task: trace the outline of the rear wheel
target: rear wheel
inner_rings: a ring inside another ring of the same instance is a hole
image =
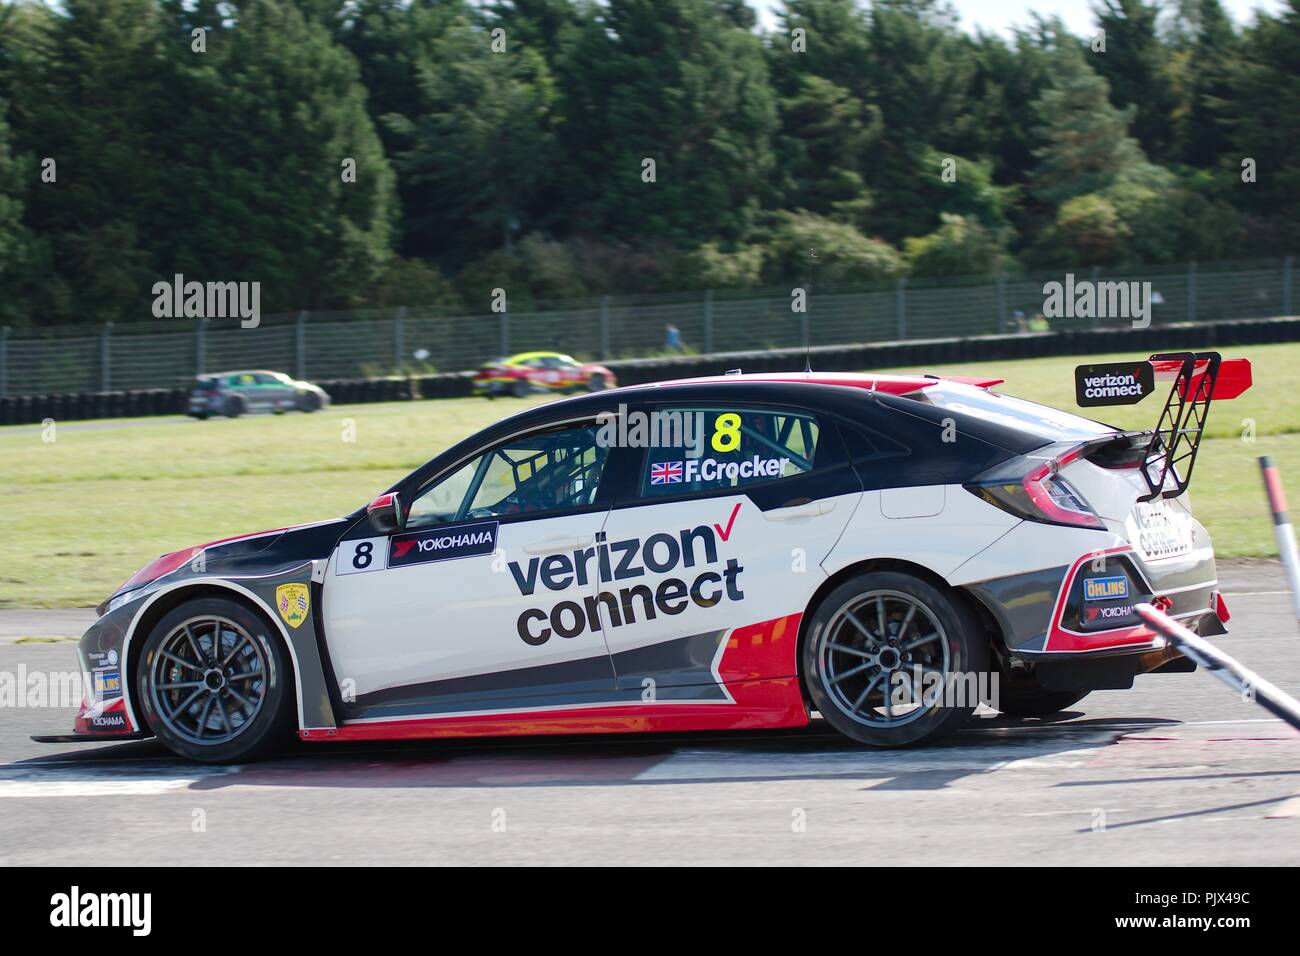
[[[520,398],[524,398],[528,396],[531,390],[530,386],[526,380],[518,379],[511,385],[511,394],[515,397]]]
[[[850,738],[872,746],[899,747],[919,744],[957,730],[968,718],[978,703],[978,679],[988,670],[988,642],[971,610],[958,597],[915,576],[897,572],[868,572],[846,582],[829,594],[814,612],[802,653],[802,669],[814,706],[831,725]]]
[[[242,398],[238,396],[231,396],[225,402],[223,408],[223,413],[230,418],[236,418],[243,414],[247,409],[246,404]]]
[[[137,696],[150,727],[163,743],[183,757],[203,762],[224,763],[254,759],[289,737],[294,709],[291,671],[279,637],[264,619],[243,603],[223,598],[202,598],[184,603],[165,615],[149,634],[142,649],[136,673]]]

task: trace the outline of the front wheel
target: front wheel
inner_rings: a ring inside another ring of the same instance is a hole
[[[137,695],[148,723],[161,742],[182,757],[209,763],[228,763],[254,759],[288,738],[292,723],[294,695],[287,656],[271,625],[244,603],[223,598],[201,598],[184,603],[166,614],[151,631],[142,649],[136,673]]]
[[[839,586],[822,601],[813,614],[802,652],[802,669],[814,706],[833,727],[858,742],[881,747],[912,746],[949,734],[963,725],[979,702],[980,682],[987,680],[989,644],[974,614],[957,596],[910,574],[883,571],[863,573]]]

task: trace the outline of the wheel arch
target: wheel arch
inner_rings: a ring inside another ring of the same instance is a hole
[[[122,681],[129,719],[138,730],[148,729],[143,710],[136,698],[136,670],[146,638],[162,618],[177,607],[189,601],[206,597],[215,597],[238,601],[270,625],[270,631],[278,637],[287,653],[292,671],[298,726],[302,727],[303,715],[302,683],[299,662],[292,640],[270,609],[251,591],[233,582],[220,579],[207,579],[180,583],[154,593],[136,613],[124,641]]]
[[[802,668],[804,646],[807,640],[810,623],[817,609],[829,594],[846,581],[861,574],[878,571],[892,571],[912,575],[952,595],[968,607],[979,621],[995,658],[1000,657],[1001,629],[987,607],[965,588],[951,584],[941,575],[932,569],[912,561],[896,558],[871,558],[843,566],[820,583],[801,616],[797,643],[795,664],[805,702],[810,700],[807,685],[807,677]]]

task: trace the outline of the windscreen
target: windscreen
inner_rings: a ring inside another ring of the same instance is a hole
[[[1114,434],[1116,428],[1067,412],[1029,401],[954,382],[940,382],[908,395],[915,400],[1006,427],[1029,432],[1051,441],[1078,439],[1083,440]]]

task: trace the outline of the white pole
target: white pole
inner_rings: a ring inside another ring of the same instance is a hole
[[[1134,606],[1137,612],[1147,624],[1164,636],[1186,656],[1239,693],[1245,695],[1293,726],[1300,729],[1300,703],[1280,689],[1222,651],[1205,639],[1200,637],[1149,604],[1141,603]]]
[[[1258,460],[1261,468],[1272,514],[1280,556],[1288,577],[1296,617],[1300,622],[1300,557],[1297,553],[1297,547],[1279,471],[1268,456],[1261,456]]]

